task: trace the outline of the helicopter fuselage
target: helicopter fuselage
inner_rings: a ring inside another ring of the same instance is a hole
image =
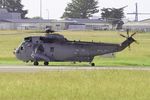
[[[37,36],[27,37],[25,38],[23,43],[16,49],[15,54],[18,59],[23,61],[26,62],[32,61],[35,62],[40,62],[38,61],[50,62],[54,61],[61,62],[69,62],[67,61],[76,62],[92,62],[95,56],[107,54],[121,51],[131,44],[133,41],[134,43],[134,39],[131,37],[122,43],[121,44],[103,43],[90,42],[76,41],[70,41],[63,37],[58,35],[58,38],[57,35],[52,35],[48,37],[42,36]]]

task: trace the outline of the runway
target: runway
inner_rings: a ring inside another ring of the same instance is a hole
[[[93,67],[87,66],[83,67],[71,66],[46,66],[48,67],[44,66],[0,66],[0,72],[35,72],[50,71],[71,71],[86,70],[84,71],[88,70],[86,71],[95,70],[128,70],[143,71],[150,71],[150,67]]]

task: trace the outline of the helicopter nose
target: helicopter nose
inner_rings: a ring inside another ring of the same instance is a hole
[[[21,60],[22,59],[21,56],[19,49],[17,49],[13,51],[13,53],[17,59]]]
[[[14,49],[13,54],[15,55],[19,54],[19,50],[18,49]]]
[[[16,49],[14,49],[13,52],[14,56],[16,53]]]

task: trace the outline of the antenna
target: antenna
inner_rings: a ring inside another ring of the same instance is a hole
[[[48,17],[47,15],[47,19],[49,20],[49,11],[50,10],[46,9]]]
[[[126,14],[132,14],[133,15],[134,14],[135,16],[135,22],[138,22],[138,18],[139,20],[138,16],[141,15],[146,15],[150,14],[150,13],[138,13],[138,3],[136,3],[135,6],[135,13],[128,13]]]
[[[42,19],[42,0],[40,0],[40,16]]]
[[[137,3],[135,4],[136,8],[135,19],[135,21],[138,21],[138,4]]]

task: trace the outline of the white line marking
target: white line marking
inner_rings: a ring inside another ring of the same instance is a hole
[[[54,66],[56,67],[52,66],[53,67],[49,66],[48,67],[42,66],[0,66],[0,72],[33,72],[48,71],[69,71],[84,70],[131,70],[135,71],[133,70],[138,71],[150,71],[150,67],[89,67],[91,66],[87,67],[82,67],[62,66],[63,67],[59,66]]]

